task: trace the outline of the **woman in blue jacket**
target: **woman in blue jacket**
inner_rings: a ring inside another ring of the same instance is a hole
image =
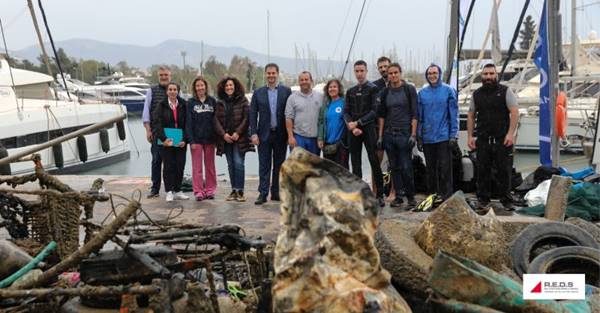
[[[216,179],[215,156],[214,111],[216,103],[216,99],[208,95],[208,82],[200,76],[195,78],[192,84],[193,97],[189,99],[187,107],[187,132],[191,149],[193,190],[196,200],[201,201],[205,199],[214,199],[217,183]]]
[[[340,81],[336,79],[333,79],[328,81],[324,88],[325,101],[320,110],[318,122],[318,146],[323,152],[325,158],[333,161],[347,169],[348,169],[348,152],[346,142],[346,130],[345,123],[343,119],[344,97],[344,92],[343,87]]]

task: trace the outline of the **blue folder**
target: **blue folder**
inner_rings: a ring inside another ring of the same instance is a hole
[[[178,128],[164,128],[164,131],[165,135],[168,139],[172,139],[173,143],[173,147],[179,144],[183,139],[183,133],[182,129]],[[157,144],[162,146],[163,142],[159,139],[156,140],[158,140]]]

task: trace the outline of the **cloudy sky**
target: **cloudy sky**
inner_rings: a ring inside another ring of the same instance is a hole
[[[159,1],[125,0],[45,0],[44,5],[55,41],[77,38],[85,38],[117,43],[126,43],[150,46],[168,39],[182,39],[196,41],[218,46],[239,46],[267,54],[266,15],[270,11],[271,39],[271,55],[294,57],[296,44],[299,50],[311,48],[320,59],[340,59],[346,56],[363,0],[306,0],[300,1],[278,0],[259,0],[185,1],[181,0]],[[396,49],[400,57],[412,50],[414,59],[418,55],[424,62],[439,61],[445,48],[449,16],[449,8],[446,0],[403,1],[397,0],[367,0],[362,26],[356,41],[355,56],[369,60],[380,55],[383,50]],[[32,24],[25,0],[2,0],[1,18],[6,30],[7,44],[11,50],[21,49],[36,42]]]

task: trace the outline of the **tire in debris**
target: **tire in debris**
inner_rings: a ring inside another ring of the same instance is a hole
[[[547,222],[549,223],[534,224],[529,226],[522,231],[515,240],[511,249],[511,256],[513,263],[513,268],[519,276],[528,272],[528,267],[531,262],[536,257],[547,250],[554,248],[568,246],[582,246],[600,249],[600,245],[591,235],[581,228],[570,224],[558,222]]]
[[[594,248],[579,246],[569,246],[556,248],[545,252],[537,256],[530,264],[527,273],[532,274],[585,274],[586,283],[600,288],[600,250]]]

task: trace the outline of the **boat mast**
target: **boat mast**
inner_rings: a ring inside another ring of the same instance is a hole
[[[559,85],[559,61],[561,45],[559,33],[561,24],[560,21],[559,4],[558,0],[547,0],[547,7],[548,17],[547,22],[548,30],[549,56],[550,72],[548,76],[550,92],[550,101],[549,103],[551,112],[550,117],[550,124],[552,164],[553,167],[558,167],[560,162],[559,157],[560,156],[559,151],[558,139],[556,135],[556,121],[555,117],[556,111],[556,102]]]
[[[571,0],[571,55],[571,76],[576,76],[576,58],[577,52],[576,45],[577,41],[576,24],[576,11],[577,9],[576,4],[576,0]]]
[[[452,76],[453,70],[453,65],[455,61],[455,54],[457,46],[458,26],[458,0],[452,0],[450,8],[450,28],[448,36],[448,40],[446,62],[446,76],[444,80],[448,85]]]

